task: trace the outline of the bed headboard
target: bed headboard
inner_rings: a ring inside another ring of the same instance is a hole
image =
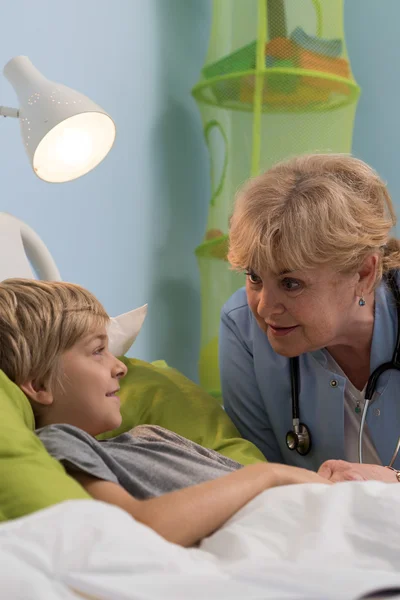
[[[61,281],[61,277],[55,262],[46,246],[36,232],[23,222],[8,213],[0,213],[0,281],[9,278],[19,277],[26,278],[39,278],[45,280],[52,280]]]
[[[0,213],[0,281],[10,278],[25,278],[32,279],[37,277],[42,280],[61,281],[61,277],[56,265],[49,251],[39,236],[26,224],[8,213]],[[129,350],[138,335],[147,313],[147,305],[143,306],[110,319],[108,327],[109,343],[109,350],[116,356],[122,356]]]

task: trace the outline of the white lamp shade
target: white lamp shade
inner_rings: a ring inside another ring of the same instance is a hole
[[[20,56],[10,60],[4,68],[4,74],[14,88],[19,100],[19,115],[23,142],[33,169],[38,177],[48,182],[65,182],[78,178],[97,166],[106,156],[114,143],[116,131],[114,122],[104,110],[82,94],[63,85],[49,81],[35,68],[27,57]]]

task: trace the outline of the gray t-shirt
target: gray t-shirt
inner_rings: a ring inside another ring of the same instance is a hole
[[[98,441],[86,432],[72,425],[61,424],[47,426],[36,431],[38,436],[52,456],[63,464],[67,471],[71,474],[75,471],[83,472],[102,480],[118,483],[136,499],[145,499],[214,479],[239,469],[242,465],[212,450],[207,449],[181,436],[159,426],[145,425],[138,426],[128,432],[106,441]]]

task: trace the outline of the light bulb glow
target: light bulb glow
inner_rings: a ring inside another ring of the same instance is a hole
[[[81,163],[85,163],[90,157],[93,151],[92,137],[86,131],[71,127],[67,124],[63,130],[62,128],[54,141],[54,151],[56,160],[63,164],[78,166]]]
[[[33,159],[33,167],[37,175],[42,179],[49,182],[63,182],[70,181],[85,174],[96,166],[105,158],[112,146],[115,138],[115,126],[111,118],[104,113],[92,112],[85,112],[64,120],[48,132],[37,146]]]

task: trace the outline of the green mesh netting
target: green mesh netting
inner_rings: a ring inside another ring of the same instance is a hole
[[[230,272],[226,259],[228,222],[235,193],[240,184],[250,176],[259,173],[283,158],[306,152],[350,152],[354,119],[359,90],[352,74],[346,50],[343,27],[343,0],[214,0],[212,29],[207,58],[201,79],[192,92],[198,103],[203,118],[205,138],[210,150],[212,191],[205,241],[196,249],[201,279],[202,309],[202,330],[199,369],[200,382],[211,394],[220,395],[218,367],[218,332],[221,307],[234,291],[244,284],[244,276]]]

